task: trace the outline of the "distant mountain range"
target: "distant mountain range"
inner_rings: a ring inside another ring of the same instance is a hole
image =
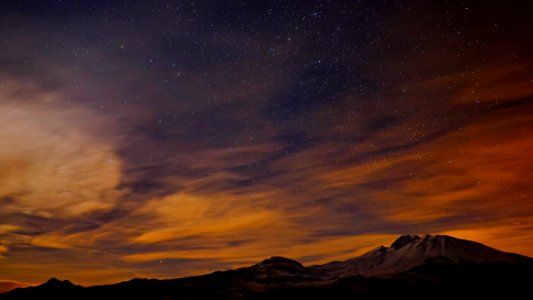
[[[380,246],[361,256],[344,261],[335,261],[323,265],[305,266],[296,261],[281,257],[272,257],[252,266],[228,271],[218,271],[207,275],[168,280],[136,279],[111,285],[87,287],[77,286],[66,280],[62,281],[53,278],[40,286],[16,289],[0,295],[0,300],[9,299],[152,299],[168,300],[173,299],[394,299],[443,299],[471,297],[475,298],[486,297],[507,299],[531,294],[533,282],[533,258],[496,250],[479,243],[443,235],[405,235],[400,237],[389,247]]]

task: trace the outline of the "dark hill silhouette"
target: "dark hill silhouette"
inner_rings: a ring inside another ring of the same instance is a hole
[[[88,287],[77,286],[68,281],[61,281],[54,278],[37,287],[21,288],[0,295],[0,299],[151,299],[303,299],[393,299],[397,298],[418,299],[448,299],[452,297],[492,297],[511,298],[530,294],[533,280],[533,258],[500,251],[475,242],[439,235],[407,235],[399,237],[390,247],[381,246],[361,256],[344,261],[306,267],[296,261],[281,257],[272,257],[252,266],[228,271],[220,271],[205,275],[170,280],[136,279],[111,285]]]

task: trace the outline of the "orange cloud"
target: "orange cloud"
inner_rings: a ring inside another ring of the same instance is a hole
[[[528,187],[527,179],[533,166],[533,160],[525,154],[533,152],[533,140],[526,134],[533,129],[533,117],[527,110],[510,108],[506,110],[487,115],[461,130],[443,137],[425,146],[419,154],[427,161],[424,168],[420,168],[415,165],[410,167],[417,172],[416,180],[411,180],[403,185],[398,185],[392,190],[379,193],[380,199],[401,198],[403,209],[401,213],[394,214],[397,220],[412,220],[418,217],[426,218],[432,214],[456,214],[460,212],[486,214],[494,213],[506,217],[533,210],[533,208],[526,199],[532,196],[532,192]]]
[[[465,74],[457,75],[457,77],[461,76],[464,81],[464,88],[454,96],[452,102],[457,104],[462,103],[504,101],[520,99],[533,96],[533,81],[531,78],[531,70],[533,67],[533,62],[521,62],[520,64],[502,65],[491,66],[478,71],[474,71],[466,75]]]
[[[136,262],[172,259],[209,259],[229,262],[232,267],[237,267],[258,262],[263,259],[274,255],[278,255],[300,259],[304,259],[306,264],[316,264],[328,262],[334,260],[339,260],[351,258],[361,254],[381,244],[387,245],[394,240],[398,236],[389,234],[363,234],[363,235],[343,237],[332,237],[321,239],[313,243],[298,243],[298,239],[289,239],[285,238],[275,239],[271,237],[267,237],[260,242],[240,245],[233,247],[217,247],[213,249],[200,249],[182,250],[162,251],[127,255],[122,258],[127,261]]]
[[[158,229],[149,229],[133,240],[137,243],[154,243],[196,235],[207,237],[213,235],[241,235],[246,231],[252,231],[279,220],[279,213],[272,209],[259,208],[245,203],[254,199],[243,199],[245,196],[229,195],[218,195],[202,196],[182,194],[177,194],[162,199],[150,201],[135,212],[141,215],[148,215],[155,223],[148,226]]]
[[[0,225],[0,234],[5,234],[10,232],[15,231],[21,228],[20,226],[11,225],[1,224]]]

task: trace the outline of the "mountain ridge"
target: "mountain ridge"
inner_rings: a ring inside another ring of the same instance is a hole
[[[163,280],[138,278],[116,284],[88,287],[77,286],[67,280],[62,281],[54,278],[39,286],[27,288],[19,288],[0,295],[0,299],[39,299],[39,294],[54,299],[111,299],[118,295],[126,295],[132,299],[180,299],[184,295],[191,299],[269,299],[273,298],[280,299],[298,297],[302,295],[312,298],[322,293],[338,295],[388,294],[391,287],[408,293],[408,288],[439,289],[445,285],[474,291],[490,282],[497,281],[488,288],[503,287],[519,290],[528,286],[521,283],[523,279],[533,278],[533,258],[497,250],[479,243],[443,235],[402,235],[388,247],[379,246],[359,256],[343,261],[337,261],[319,265],[305,266],[295,260],[278,256],[270,257],[252,266],[191,277]],[[465,285],[465,282],[471,282],[473,286]]]

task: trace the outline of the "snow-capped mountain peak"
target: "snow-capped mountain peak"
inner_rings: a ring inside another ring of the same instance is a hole
[[[438,258],[453,264],[470,263],[490,263],[519,262],[525,258],[518,255],[502,252],[476,242],[451,237],[444,235],[426,235],[421,236],[415,235],[402,235],[388,247],[381,246],[370,251],[358,257],[340,262],[333,262],[328,264],[312,267],[318,272],[325,274],[329,278],[336,278],[356,275],[371,276],[384,276],[401,273],[423,264],[430,259]]]

